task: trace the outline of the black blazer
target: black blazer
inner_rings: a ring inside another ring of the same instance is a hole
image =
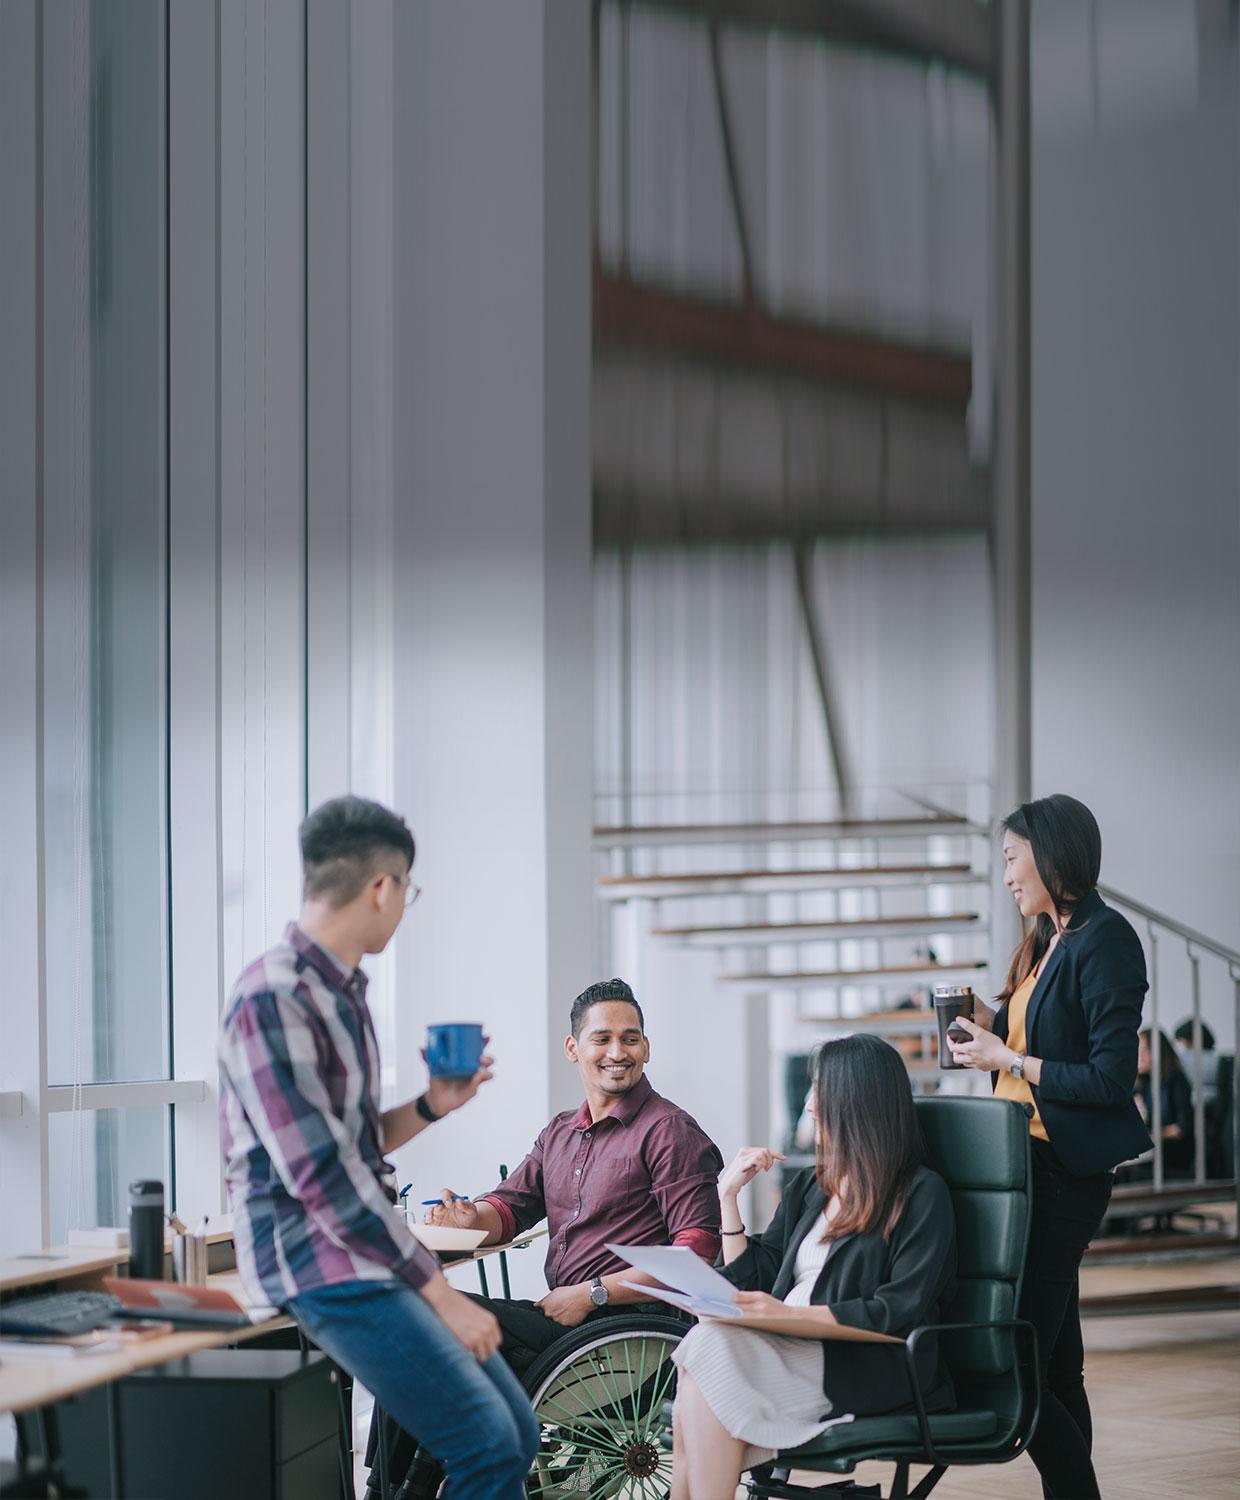
[[[1102,1172],[1147,1150],[1152,1143],[1133,1100],[1143,996],[1148,987],[1144,952],[1132,925],[1093,891],[1080,902],[1037,981],[1025,1012],[1028,1054],[1041,1059],[1040,1083],[1031,1089],[1052,1146],[1068,1171],[1079,1178]],[[1008,1006],[1002,1006],[994,1018],[994,1033],[1007,1040]]]
[[[812,1304],[829,1305],[840,1323],[903,1337],[922,1324],[939,1322],[955,1290],[955,1220],[949,1192],[941,1176],[923,1167],[916,1175],[907,1206],[888,1242],[877,1232],[848,1236],[834,1246],[812,1291]],[[773,1221],[762,1236],[749,1239],[744,1253],[721,1271],[741,1290],[760,1290],[782,1299],[793,1286],[796,1254],[803,1239],[820,1220],[825,1200],[811,1168],[790,1178]],[[870,1415],[907,1409],[913,1405],[901,1349],[860,1343],[824,1342],[824,1390],[836,1414]],[[950,1377],[940,1357],[936,1339],[929,1337],[918,1346],[918,1377],[930,1411],[950,1409],[955,1403]]]

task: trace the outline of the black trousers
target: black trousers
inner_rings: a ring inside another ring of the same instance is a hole
[[[490,1298],[470,1294],[473,1300],[491,1311],[498,1318],[502,1336],[500,1353],[516,1374],[522,1375],[546,1348],[573,1330],[548,1318],[533,1300]],[[616,1306],[608,1305],[595,1309],[588,1314],[582,1326],[622,1314],[653,1312],[677,1317],[675,1310],[663,1303],[652,1302]]]
[[[1047,1142],[1032,1141],[1033,1183],[1030,1233],[1019,1316],[1031,1322],[1037,1331],[1043,1392],[1040,1422],[1029,1451],[1042,1479],[1044,1496],[1051,1500],[1096,1500],[1100,1492],[1092,1463],[1092,1419],[1084,1385],[1084,1352],[1079,1310],[1079,1268],[1086,1249],[1096,1233],[1109,1202],[1113,1179],[1109,1171],[1079,1179],[1068,1172]]]

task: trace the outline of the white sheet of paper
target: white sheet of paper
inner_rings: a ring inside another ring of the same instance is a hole
[[[728,1318],[741,1318],[743,1314],[736,1304],[693,1297],[661,1287],[653,1287],[648,1284],[624,1281],[623,1285],[699,1317]]]
[[[686,1296],[715,1304],[733,1305],[737,1288],[686,1246],[627,1246],[610,1243],[606,1247],[634,1267]]]

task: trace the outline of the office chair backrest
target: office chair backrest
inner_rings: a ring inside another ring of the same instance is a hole
[[[1016,1317],[1027,1242],[1031,1180],[1028,1117],[1018,1104],[1008,1101],[970,1097],[939,1096],[915,1100],[930,1165],[947,1181],[956,1211],[958,1293],[943,1315],[948,1322],[983,1322]],[[1005,1329],[944,1335],[943,1354],[955,1382],[959,1404],[971,1404],[971,1395],[987,1391],[987,1404],[994,1406],[994,1380],[1013,1370],[1012,1339]]]

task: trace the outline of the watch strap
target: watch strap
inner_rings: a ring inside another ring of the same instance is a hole
[[[427,1101],[427,1097],[425,1093],[415,1100],[415,1109],[418,1115],[427,1123],[436,1123],[442,1117],[431,1110]]]

